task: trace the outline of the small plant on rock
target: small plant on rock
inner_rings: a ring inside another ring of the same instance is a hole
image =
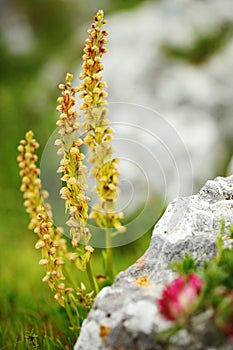
[[[208,342],[212,345],[222,344],[227,341],[233,341],[233,283],[232,279],[233,269],[233,252],[232,248],[233,228],[231,225],[227,233],[223,222],[221,235],[217,238],[217,255],[209,261],[205,262],[204,266],[199,266],[193,258],[187,254],[184,259],[178,262],[173,265],[174,270],[179,276],[169,285],[165,287],[160,298],[157,301],[158,308],[160,313],[166,320],[171,322],[171,327],[157,335],[157,340],[164,344],[169,344],[172,340],[174,335],[178,335],[181,330],[185,330],[190,338],[191,344],[196,350],[195,344],[198,344],[198,328],[207,329],[212,329],[212,335]]]

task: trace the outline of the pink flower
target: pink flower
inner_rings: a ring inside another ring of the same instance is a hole
[[[188,316],[191,313],[197,302],[198,296],[199,295],[203,285],[203,281],[195,275],[191,273],[188,277],[180,276],[176,279],[169,285],[164,288],[161,298],[157,300],[160,313],[168,320],[173,321],[177,320],[181,320]]]

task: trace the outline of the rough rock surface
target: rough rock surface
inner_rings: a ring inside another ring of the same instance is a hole
[[[163,216],[155,227],[149,248],[139,260],[125,271],[120,273],[111,287],[104,288],[97,296],[93,307],[83,324],[79,338],[75,346],[75,350],[151,350],[162,349],[155,341],[155,334],[159,331],[164,330],[169,324],[159,315],[155,301],[160,295],[165,284],[172,281],[176,276],[169,267],[170,262],[182,258],[187,252],[201,262],[209,259],[215,255],[216,251],[215,240],[220,231],[221,219],[224,217],[227,226],[233,222],[233,176],[225,178],[218,177],[214,180],[208,181],[198,194],[174,200],[168,207]],[[198,338],[197,349],[233,349],[231,344],[221,348],[214,345],[212,336],[206,336],[206,329],[200,329]],[[169,349],[189,349],[188,337],[184,334],[178,341],[179,345],[172,345]]]

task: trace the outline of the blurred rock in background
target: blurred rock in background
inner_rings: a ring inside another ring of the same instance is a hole
[[[196,1],[174,1],[164,0],[159,2],[148,1],[141,6],[133,10],[116,14],[108,18],[109,42],[109,53],[105,58],[105,78],[109,86],[110,97],[112,101],[131,102],[151,108],[159,112],[175,129],[183,141],[189,152],[194,175],[194,187],[196,191],[209,178],[226,173],[233,149],[232,131],[233,127],[233,19],[233,4],[231,0],[225,0],[220,3],[218,0]],[[151,124],[151,130],[157,135],[161,134],[155,122]],[[141,126],[145,125],[144,117],[141,117]],[[130,121],[135,122],[135,117],[132,113]],[[178,158],[179,154],[173,153]]]

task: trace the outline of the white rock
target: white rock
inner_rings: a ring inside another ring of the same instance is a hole
[[[113,285],[102,290],[96,298],[94,305],[82,327],[80,335],[75,346],[75,350],[89,349],[94,350],[116,350],[120,349],[135,350],[159,350],[163,348],[154,338],[159,331],[165,330],[170,326],[169,322],[165,321],[158,311],[156,301],[161,295],[162,290],[166,284],[171,282],[176,276],[169,266],[171,262],[179,260],[187,253],[194,257],[198,262],[202,263],[216,255],[216,238],[221,229],[221,221],[224,216],[226,228],[233,223],[233,176],[226,178],[217,178],[206,183],[199,194],[184,198],[179,198],[171,203],[162,217],[155,227],[150,246],[144,255],[134,264],[125,271],[118,275]],[[212,336],[208,336],[209,326],[202,324],[201,329],[197,328],[197,335],[195,340],[198,344],[198,350],[231,350],[233,345],[216,346],[216,339]],[[190,337],[184,332],[176,337],[173,344],[167,349],[172,350],[185,350],[190,348]],[[101,326],[109,326],[109,334],[103,339],[100,332]],[[147,284],[143,286],[139,281],[147,276]],[[225,244],[229,243],[226,238]]]
[[[185,47],[192,45],[198,35],[212,32],[228,21],[232,23],[233,4],[232,0],[210,0],[204,1],[178,0],[174,1],[164,0],[157,2],[148,1],[141,6],[129,12],[121,12],[108,18],[109,42],[108,46],[109,52],[104,59],[105,70],[104,77],[108,83],[111,101],[130,102],[136,103],[159,111],[169,123],[173,125],[189,151],[194,174],[194,188],[199,188],[207,179],[216,175],[219,162],[225,151],[224,144],[230,141],[233,124],[232,114],[233,110],[233,62],[232,58],[233,48],[233,40],[231,36],[225,46],[200,65],[194,65],[168,58],[162,53],[161,46],[165,43]],[[150,122],[150,130],[156,133],[158,129],[156,123]],[[127,111],[132,122],[134,122],[134,115]],[[174,193],[169,191],[169,199],[174,198]],[[177,160],[180,155],[174,154]],[[141,125],[145,124],[143,119]]]

